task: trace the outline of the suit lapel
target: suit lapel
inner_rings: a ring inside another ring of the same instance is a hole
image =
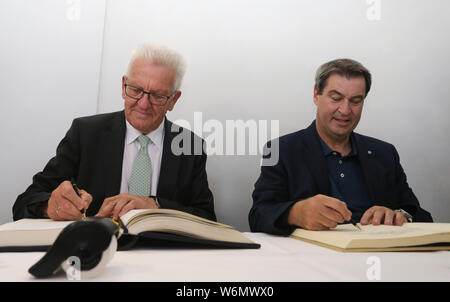
[[[104,155],[103,160],[103,169],[105,177],[105,197],[115,196],[120,193],[124,148],[126,128],[124,112],[120,111],[114,116],[110,124],[106,125],[102,138],[102,147]]]
[[[314,120],[313,123],[304,131],[306,131],[303,142],[303,147],[305,152],[303,152],[304,158],[310,172],[317,186],[318,192],[323,193],[321,194],[329,195],[331,191],[326,160],[323,154],[323,150],[320,144],[319,138],[315,124]]]
[[[376,188],[379,183],[380,178],[379,176],[380,170],[375,159],[377,154],[374,154],[374,150],[370,149],[365,142],[362,136],[356,133],[355,134],[355,141],[357,146],[358,154],[366,186],[369,196],[370,202],[373,203],[376,201],[376,197],[374,193],[380,191]]]
[[[181,156],[176,156],[172,151],[171,145],[173,140],[175,136],[181,132],[181,127],[178,129],[172,129],[173,123],[169,121],[165,117],[164,124],[164,135],[163,152],[161,162],[161,166],[159,179],[158,183],[157,194],[158,196],[162,194],[165,195],[172,196],[174,191],[173,184],[177,182],[173,180],[177,178],[178,173],[179,163]]]

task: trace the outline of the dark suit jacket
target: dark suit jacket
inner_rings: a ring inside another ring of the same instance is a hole
[[[40,216],[37,210],[40,206],[47,203],[52,191],[63,181],[74,177],[79,188],[88,191],[93,197],[93,201],[87,211],[87,215],[95,215],[100,208],[105,198],[119,194],[121,181],[126,126],[124,111],[75,119],[67,133],[57,148],[56,156],[50,160],[42,172],[37,173],[33,178],[33,182],[23,194],[19,195],[13,207],[13,220],[24,218],[36,218]],[[203,151],[203,140],[191,132],[175,125],[176,131],[171,131],[173,124],[165,118],[165,129],[163,151],[157,194],[158,201],[162,208],[169,208],[191,213],[208,219],[215,220],[213,197],[208,185],[207,176],[205,168],[207,156]],[[193,151],[189,154],[174,155],[171,151],[171,145],[174,138],[183,131],[174,142],[182,146],[183,142],[189,143],[183,150]],[[193,154],[194,146],[196,150],[198,155]],[[182,142],[181,137],[188,138]]]
[[[262,166],[260,176],[255,185],[253,196],[253,205],[249,214],[249,223],[252,231],[279,234],[289,234],[296,228],[288,225],[286,217],[291,206],[298,201],[320,194],[330,196],[331,187],[328,175],[328,169],[314,121],[308,128],[278,138],[276,142],[279,146],[279,162],[272,166]],[[399,162],[399,156],[394,146],[388,143],[366,136],[360,135],[355,133],[355,137],[359,158],[370,200],[370,206],[379,205],[394,209],[402,208],[414,216],[414,221],[432,221],[431,215],[420,207],[417,199],[407,182],[406,176]],[[267,146],[271,147],[271,141]]]

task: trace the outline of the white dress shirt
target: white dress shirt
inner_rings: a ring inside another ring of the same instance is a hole
[[[120,193],[128,193],[129,184],[135,157],[140,148],[140,145],[137,139],[142,133],[136,129],[126,120],[126,130],[124,152],[123,158],[122,175]],[[157,188],[159,179],[162,155],[164,138],[164,119],[158,128],[146,135],[151,139],[148,148],[148,152],[151,160],[152,168],[152,180],[151,195],[156,197]]]

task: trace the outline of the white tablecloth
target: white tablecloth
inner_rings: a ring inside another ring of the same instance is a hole
[[[261,244],[261,249],[198,249],[164,248],[138,249],[129,251],[117,252],[101,274],[95,278],[81,281],[147,281],[170,282],[174,281],[185,282],[275,282],[284,281],[288,282],[311,281],[450,281],[450,251],[424,252],[345,253],[339,252],[293,239],[258,233],[243,233],[249,238]],[[42,257],[44,252],[34,253],[0,253],[0,281],[39,281],[28,273],[29,267]],[[61,273],[46,281],[62,281],[67,280],[65,273]]]

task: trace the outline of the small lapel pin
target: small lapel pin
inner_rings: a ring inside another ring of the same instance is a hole
[[[372,153],[372,151],[370,150],[368,150],[368,155],[371,155]]]

